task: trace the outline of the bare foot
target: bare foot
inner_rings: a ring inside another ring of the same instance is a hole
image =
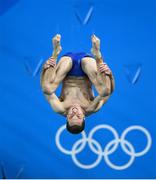
[[[95,57],[100,59],[101,58],[100,45],[100,39],[93,34],[91,37],[92,42],[92,46],[91,51],[92,53]]]
[[[57,57],[60,53],[62,49],[61,45],[60,44],[61,39],[61,35],[58,34],[54,36],[52,40],[53,48],[53,57],[56,58],[57,58]]]

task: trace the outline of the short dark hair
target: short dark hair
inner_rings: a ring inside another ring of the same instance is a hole
[[[78,134],[82,132],[84,130],[85,126],[85,120],[83,120],[82,125],[74,125],[70,126],[69,122],[67,120],[66,126],[67,130],[71,133],[74,134]]]

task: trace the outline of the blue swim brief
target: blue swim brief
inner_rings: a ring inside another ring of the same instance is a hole
[[[71,57],[73,64],[72,68],[71,69],[68,73],[67,76],[78,76],[76,77],[82,76],[86,76],[86,75],[83,71],[81,65],[81,60],[85,57],[91,57],[93,58],[93,56],[91,56],[91,55],[84,52],[76,53],[69,52],[67,53],[62,56],[66,56]]]

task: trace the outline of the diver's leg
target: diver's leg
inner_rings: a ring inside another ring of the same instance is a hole
[[[83,71],[86,73],[90,80],[92,82],[96,89],[99,94],[102,95],[104,91],[105,91],[107,90],[106,96],[107,95],[109,95],[112,91],[111,83],[112,79],[107,75],[106,74],[109,70],[108,66],[105,64],[98,64],[95,59],[88,57],[86,57],[82,59],[81,64]]]
[[[48,64],[49,65],[50,64],[50,67],[49,67],[43,71],[42,76],[41,84],[42,86],[43,91],[48,94],[52,94],[57,88],[62,81],[66,76],[68,72],[69,72],[72,67],[72,59],[69,57],[62,57],[58,63],[57,65],[52,65],[55,63],[51,62]],[[46,66],[45,64],[45,68],[46,68],[47,64]]]
[[[107,91],[108,92],[104,94],[106,95],[110,95],[114,88],[114,81],[112,77],[113,77],[111,72],[108,66],[103,61],[100,50],[100,41],[97,37],[93,35],[92,38],[92,50],[91,50],[95,58],[95,59],[88,57],[83,58],[81,63],[83,71],[87,74],[91,81],[95,86],[96,89],[100,95],[104,95],[102,94]]]
[[[66,76],[71,69],[72,67],[72,59],[69,57],[65,56],[61,58],[57,65],[54,79],[50,84],[51,91],[54,92],[55,92],[56,89]]]
[[[57,58],[62,49],[61,44],[60,46],[61,36],[58,34],[57,34],[52,38],[52,42],[53,50],[52,55],[46,62],[43,66],[40,79],[41,85],[44,92],[45,86],[46,84],[53,81],[55,76],[56,64]]]
[[[105,82],[105,78],[103,76],[99,75],[99,73],[97,67],[96,60],[92,58],[88,57],[86,57],[82,59],[81,64],[83,70],[87,75],[92,83],[95,87],[98,93],[101,94],[102,94],[105,89],[106,84]]]
[[[98,74],[97,79],[98,77],[98,82],[102,80],[103,83],[104,81],[108,89],[110,89],[110,93],[112,93],[114,89],[115,84],[113,75],[110,69],[107,65],[103,60],[100,50],[100,39],[94,35],[93,34],[91,38],[92,42],[92,47],[91,51],[94,56],[96,60]]]
[[[84,57],[81,62],[81,65],[82,69],[87,75],[92,83],[96,86],[97,82],[97,71],[96,60],[90,57]]]
[[[64,57],[59,61],[57,65],[56,66],[56,61],[58,56],[62,49],[60,44],[61,36],[57,34],[52,40],[53,48],[53,50],[52,57],[49,58],[44,65],[42,70],[41,77],[41,84],[42,88],[45,93],[50,94],[55,91],[59,84],[63,79],[71,68],[72,66],[72,61],[70,57]]]

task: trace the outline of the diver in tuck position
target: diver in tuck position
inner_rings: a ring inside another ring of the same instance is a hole
[[[93,113],[97,112],[108,99],[114,89],[114,79],[111,71],[107,65],[103,61],[100,50],[100,40],[93,34],[91,38],[92,42],[92,47],[91,51],[94,57],[86,53],[68,53],[62,56],[58,63],[56,64],[57,58],[62,49],[60,43],[61,35],[57,35],[52,39],[53,47],[53,53],[51,57],[47,60],[43,67],[41,75],[41,84],[44,94],[54,111],[58,113],[67,117],[67,130],[72,133],[75,134],[79,133],[84,130],[85,124],[85,117]],[[56,90],[60,83],[62,83],[62,89],[61,96],[58,98],[55,93]],[[92,84],[94,85],[98,93],[98,97],[94,97],[92,89]]]

